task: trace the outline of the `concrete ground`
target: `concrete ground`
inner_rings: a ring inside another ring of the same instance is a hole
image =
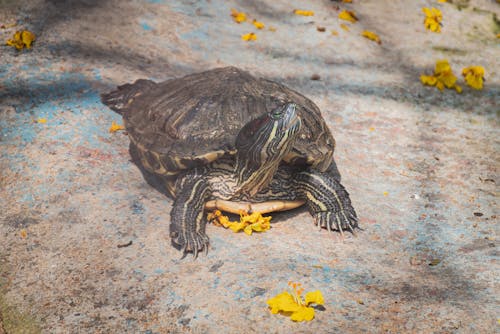
[[[5,41],[19,29],[30,29],[38,37],[31,50],[18,51],[6,45],[0,46],[0,324],[0,333],[318,333],[499,333],[498,194],[500,84],[499,1],[357,1],[350,4],[333,1],[280,1],[52,0],[0,0],[0,40]],[[229,64],[292,87],[317,102],[337,141],[336,160],[364,230],[340,243],[336,234],[314,228],[311,216],[304,209],[273,216],[272,230],[249,237],[211,225],[206,229],[212,241],[208,256],[180,259],[180,253],[169,244],[168,227],[172,201],[150,187],[130,160],[126,135],[107,132],[113,120],[121,124],[120,117],[100,103],[98,94],[139,78],[162,80]],[[265,301],[284,290],[288,281],[301,282],[307,291],[321,290],[326,303],[310,323],[295,323],[285,316],[270,314]],[[448,59],[464,92],[422,86],[419,75],[432,72],[437,59]],[[481,64],[486,70],[485,88],[477,92],[464,84],[461,68]],[[441,34],[424,29],[422,7],[439,7],[444,15]],[[229,14],[233,7],[266,24],[261,32],[249,22],[236,24]],[[355,24],[337,18],[341,9],[353,10],[360,20]],[[364,29],[378,33],[382,41],[381,45],[359,36]],[[292,14],[294,9],[313,10],[316,15],[307,17]],[[245,43],[240,35],[255,31],[258,40]],[[346,23],[351,31],[342,30],[340,23]],[[43,117],[47,123],[34,122]]]

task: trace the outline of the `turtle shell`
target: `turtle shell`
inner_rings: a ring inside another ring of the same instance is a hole
[[[254,77],[247,72],[234,67],[225,67],[170,80],[155,84],[151,81],[141,80],[127,87],[129,91],[125,103],[118,108],[123,115],[125,126],[131,140],[138,148],[146,168],[153,172],[164,175],[173,175],[196,166],[209,163],[223,156],[235,154],[235,140],[241,128],[251,120],[260,116],[287,102],[293,102],[297,104],[302,126],[297,140],[292,150],[284,159],[288,163],[296,165],[311,165],[322,171],[326,170],[331,164],[335,143],[334,139],[321,115],[319,108],[309,99],[299,93],[273,81]],[[127,89],[122,90],[127,94]]]

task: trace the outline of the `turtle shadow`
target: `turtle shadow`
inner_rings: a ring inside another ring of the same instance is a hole
[[[131,157],[131,161],[137,166],[146,182],[157,191],[171,199],[174,199],[172,195],[167,191],[165,184],[165,178],[159,175],[150,172],[142,165],[140,157],[136,147],[131,142],[129,145],[129,153]]]

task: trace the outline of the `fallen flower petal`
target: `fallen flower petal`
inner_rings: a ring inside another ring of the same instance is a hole
[[[360,34],[364,37],[367,38],[376,42],[379,44],[381,44],[381,42],[380,38],[377,34],[370,31],[365,30]]]
[[[257,40],[257,38],[256,34],[252,33],[247,33],[249,34],[245,34],[241,36],[242,40],[247,41],[253,41]]]
[[[270,223],[272,216],[263,217],[261,213],[257,212],[254,212],[250,215],[243,212],[240,215],[240,221],[230,221],[227,216],[223,216],[219,210],[215,210],[214,212],[207,215],[207,220],[211,222],[217,226],[222,226],[230,229],[235,233],[243,231],[248,235],[250,235],[254,232],[263,232],[268,230],[271,228]]]
[[[424,85],[428,85],[432,86],[436,85],[437,79],[437,78],[433,76],[421,75],[420,77],[421,81]]]
[[[231,15],[233,18],[235,22],[240,23],[246,21],[246,15],[244,12],[240,12],[235,9],[231,9]]]
[[[36,37],[35,36],[32,32],[25,30],[21,32],[21,38],[23,43],[28,49],[31,48],[31,45],[34,40],[35,42]]]
[[[459,94],[462,90],[461,87],[456,84],[457,78],[453,73],[451,67],[446,59],[442,60],[438,60],[435,67],[434,74],[430,76],[426,75],[421,75],[420,78],[421,82],[425,85],[435,86],[441,91],[443,91],[445,87],[451,89],[455,89]]]
[[[45,118],[38,118],[36,121],[36,123],[44,124],[47,123],[47,119]]]
[[[258,29],[262,29],[266,26],[263,23],[256,20],[252,20],[254,21],[252,22],[254,26]]]
[[[349,26],[348,26],[344,24],[340,24],[340,26],[343,30],[348,31],[350,30]]]
[[[467,84],[471,87],[477,90],[481,90],[483,87],[484,76],[485,72],[484,67],[480,66],[469,66],[471,67],[467,67],[462,70],[462,74],[464,77]]]
[[[324,299],[321,292],[318,290],[315,291],[306,293],[305,297],[305,301],[307,305],[311,304],[312,303],[319,305],[323,305],[324,303]]]
[[[441,28],[442,14],[440,10],[435,8],[430,8],[423,7],[422,10],[426,16],[424,20],[424,24],[425,28],[431,31],[436,32],[440,32]]]
[[[27,237],[27,233],[26,229],[21,229],[20,232],[20,236],[23,240],[24,239]]]
[[[116,132],[117,131],[123,130],[125,129],[123,125],[120,125],[113,121],[111,127],[109,128],[109,132],[112,133]]]
[[[355,13],[351,11],[344,10],[340,12],[338,16],[340,19],[344,20],[354,23],[359,20],[358,19],[355,14]]]
[[[324,301],[323,297],[320,291],[308,292],[306,295],[305,300],[301,295],[304,290],[299,283],[295,283],[289,282],[289,285],[292,289],[291,293],[286,291],[285,291],[268,300],[267,303],[270,308],[271,313],[274,314],[280,313],[284,315],[289,316],[292,321],[311,321],[314,317],[314,308],[308,306],[311,304],[323,305]]]
[[[30,49],[33,42],[34,40],[35,42],[36,37],[33,33],[27,30],[22,30],[24,31],[16,31],[12,39],[8,39],[6,43],[6,45],[15,47],[17,50],[21,50],[26,47],[26,48]]]
[[[296,9],[295,11],[294,9],[294,14],[304,16],[313,16],[314,14],[314,12],[312,11],[304,10],[300,10]]]

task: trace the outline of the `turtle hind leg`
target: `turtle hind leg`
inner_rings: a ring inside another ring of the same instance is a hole
[[[296,173],[294,181],[296,185],[299,195],[306,200],[306,204],[310,212],[313,216],[317,225],[330,230],[337,230],[343,235],[343,231],[349,231],[353,233],[358,226],[358,219],[355,211],[353,207],[348,193],[345,189],[335,177],[329,173],[323,173],[311,169]]]
[[[204,174],[199,169],[195,169],[177,179],[176,188],[176,197],[171,212],[170,234],[173,244],[182,249],[185,257],[187,252],[192,252],[196,258],[199,251],[208,251],[209,239],[205,232],[206,225],[206,221],[204,217],[204,207],[206,202],[210,197],[212,192]]]
[[[129,147],[129,151],[132,161],[137,167],[148,184],[156,190],[165,195],[171,198],[175,197],[174,193],[169,189],[168,184],[168,178],[151,172],[144,167],[139,150],[133,142],[130,142]]]

